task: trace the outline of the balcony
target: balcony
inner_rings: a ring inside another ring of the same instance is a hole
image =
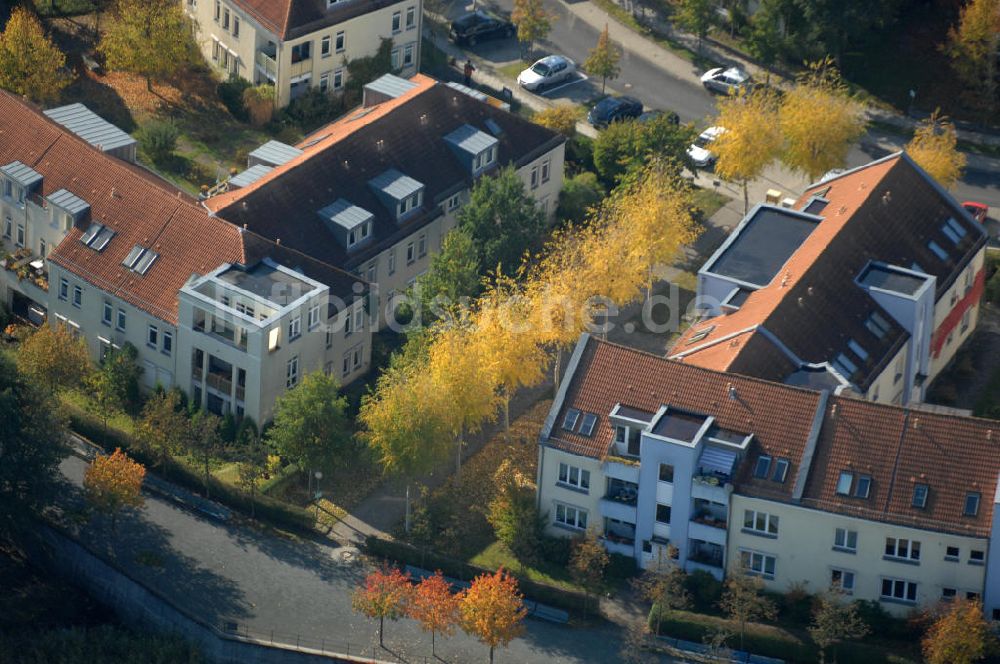
[[[45,260],[35,255],[26,248],[19,248],[12,254],[0,261],[0,267],[12,273],[17,280],[19,285],[29,296],[44,302],[49,286]]]
[[[616,479],[626,482],[638,484],[640,467],[638,459],[630,459],[622,457],[612,456],[608,456],[603,468],[606,477]]]
[[[206,323],[206,318],[196,319],[191,329],[221,341],[233,347],[245,352],[247,349],[247,336],[245,330],[224,324],[218,324],[217,322]]]
[[[690,537],[713,544],[724,546],[726,541],[726,536],[725,523],[716,522],[711,524],[700,521],[693,520],[689,523],[688,532]]]
[[[232,382],[231,378],[218,373],[216,373],[209,371],[206,377],[206,382],[207,386],[212,388],[218,392],[228,396],[232,393]]]
[[[276,52],[272,49],[262,49],[256,52],[255,58],[256,70],[273,83],[277,81],[277,73]],[[271,50],[271,54],[266,51]]]
[[[635,555],[635,539],[629,540],[626,538],[605,536],[600,538],[604,544],[606,550],[610,553],[615,553],[626,556],[631,557]]]
[[[605,517],[604,522],[604,532],[602,538],[609,551],[619,553],[630,556],[634,556],[635,540],[635,524],[631,522],[609,517]]]
[[[696,539],[690,539],[686,568],[688,572],[698,569],[705,570],[721,580],[725,563],[724,548],[719,544]]]
[[[728,497],[731,486],[724,479],[714,475],[697,475],[692,478],[691,493],[692,498],[705,500],[716,503],[728,504]]]

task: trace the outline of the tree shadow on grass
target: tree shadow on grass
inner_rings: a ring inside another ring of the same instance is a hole
[[[111,86],[105,83],[97,76],[88,72],[79,74],[73,83],[63,90],[61,97],[62,104],[82,103],[99,116],[126,132],[131,133],[136,130],[137,124],[131,111],[116,90]]]

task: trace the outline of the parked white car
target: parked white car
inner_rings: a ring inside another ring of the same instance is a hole
[[[725,94],[732,94],[738,92],[740,88],[750,85],[750,75],[745,71],[737,67],[732,67],[728,69],[720,68],[715,68],[708,71],[701,76],[701,81],[707,89]]]
[[[711,145],[720,135],[726,131],[725,128],[718,126],[712,126],[702,132],[688,149],[687,154],[695,165],[700,168],[706,168],[712,165],[716,159],[716,155],[709,149]]]
[[[519,85],[527,90],[536,91],[567,80],[573,77],[576,72],[575,62],[567,57],[558,55],[550,55],[539,60],[530,67],[521,72],[517,79]]]

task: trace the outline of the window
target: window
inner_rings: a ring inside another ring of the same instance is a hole
[[[68,298],[69,287],[68,280],[64,278],[60,278],[59,293],[58,298],[61,300],[67,300]]]
[[[849,530],[842,528],[837,528],[835,531],[835,536],[834,549],[849,552],[857,552],[857,531]]]
[[[8,216],[5,218],[4,229],[3,234],[5,238],[12,239],[13,223],[12,217]]]
[[[658,523],[669,524],[671,519],[671,506],[657,503],[655,519]]]
[[[901,538],[900,539],[887,537],[886,541],[884,557],[914,561],[919,561],[920,557],[920,542]]]
[[[968,328],[970,324],[971,320],[971,316],[972,310],[968,308],[963,314],[961,321],[961,332],[964,333]]]
[[[126,327],[126,313],[124,309],[119,308],[117,314],[116,329],[120,331],[125,331]]]
[[[550,179],[551,163],[551,159],[545,159],[541,164],[541,183],[547,183]]]
[[[230,10],[226,7],[223,11],[222,25],[223,29],[228,30],[230,25]]]
[[[217,0],[216,0],[215,4],[214,13],[214,21],[219,23],[221,12],[221,3]]]
[[[926,507],[927,500],[929,492],[929,486],[925,484],[915,484],[912,502],[913,507],[922,509]]]
[[[978,492],[971,492],[966,494],[963,512],[963,516],[977,516],[979,507],[980,495]]]
[[[173,338],[172,333],[173,332],[165,331],[162,334],[162,345],[161,352],[166,355],[170,356],[172,353]]]
[[[984,564],[985,560],[985,554],[983,550],[971,550],[969,556],[969,564],[980,565]]]
[[[952,588],[942,588],[942,599],[950,600],[956,597],[957,593],[956,589]]]
[[[959,547],[953,546],[947,546],[946,551],[945,560],[958,562],[960,556],[960,552]]]
[[[239,17],[235,16],[233,18],[233,29],[232,33],[234,37],[238,39],[240,32],[240,21]]]
[[[881,599],[886,600],[892,600],[910,603],[916,603],[916,598],[917,584],[914,582],[896,579],[882,578]]]
[[[415,7],[411,6],[406,9],[406,20],[405,24],[407,29],[411,29],[415,27]]]
[[[345,48],[345,31],[338,31],[335,36],[335,49],[337,53],[343,52]]]
[[[777,536],[778,532],[779,517],[776,515],[771,515],[766,513],[753,510],[745,510],[743,530],[748,531],[754,534],[762,534],[770,536]]]
[[[557,483],[588,491],[590,484],[590,472],[565,463],[560,463],[558,479]]]
[[[395,273],[395,248],[389,250],[387,262],[388,262],[388,274],[391,275]]]
[[[294,388],[298,381],[298,356],[294,356],[288,361],[286,371],[286,388]]]
[[[741,566],[748,574],[761,575],[767,578],[773,578],[775,573],[775,557],[770,555],[751,551],[741,551]]]
[[[928,242],[927,246],[940,260],[944,261],[948,261],[948,255],[939,244],[932,240]]]
[[[421,234],[418,238],[418,257],[423,258],[426,254],[426,234]]]
[[[843,376],[848,379],[858,371],[857,365],[843,353],[839,353],[833,360],[832,363],[833,367]]]
[[[406,250],[406,261],[408,266],[415,261],[414,242],[408,242]]]
[[[575,430],[578,421],[581,414],[579,410],[572,408],[567,410],[563,423],[563,429],[570,431]]]
[[[328,91],[329,87],[330,72],[325,72],[320,75],[319,84],[319,90],[324,93]],[[348,247],[356,243],[355,233],[353,229],[350,233],[348,241]]]
[[[539,177],[538,166],[532,166],[530,173],[530,178],[529,180],[531,189],[536,189],[539,184]]]
[[[213,38],[212,51],[212,57],[213,61],[218,61],[220,56],[220,44],[217,39]]]
[[[592,413],[585,413],[583,419],[579,432],[582,435],[587,436],[591,436],[595,427],[597,420],[597,416]]]
[[[640,452],[640,430],[621,425],[615,426],[615,442],[619,445],[625,447],[626,453],[632,456],[639,456]],[[672,476],[672,466],[671,468],[671,478]]]
[[[25,227],[24,223],[19,222],[17,225],[16,246],[23,248],[25,245]]]
[[[412,65],[414,60],[414,44],[408,44],[404,47],[403,56],[403,66],[407,67]]]
[[[557,502],[555,512],[555,522],[564,526],[575,529],[585,530],[587,526],[587,511],[559,503]]]
[[[863,363],[869,356],[868,352],[858,343],[852,339],[848,341],[848,347]]]
[[[850,495],[850,492],[853,481],[853,474],[845,471],[840,473],[840,474],[836,488],[836,493],[842,495]]]
[[[154,325],[149,325],[147,335],[147,345],[148,345],[154,348],[158,347],[159,337],[158,328]]]
[[[831,572],[830,588],[838,589],[847,594],[852,594],[854,587],[855,577],[854,572],[833,568]]]
[[[44,259],[46,255],[46,243],[44,239],[40,237],[39,242],[39,256]]]
[[[401,31],[401,12],[397,11],[392,14],[391,27],[392,33],[397,33]]]
[[[301,316],[297,316],[289,321],[288,334],[288,340],[292,341],[301,336]]]
[[[790,463],[788,459],[782,458],[778,458],[775,462],[775,468],[771,479],[776,482],[782,483],[785,481]]]
[[[972,591],[968,591],[966,594],[966,599],[969,601],[980,601],[980,594],[976,592]]]
[[[447,211],[453,211],[459,207],[460,201],[460,194],[455,194],[448,199],[446,206]]]
[[[320,305],[317,304],[310,308],[308,314],[308,329],[311,330],[318,326],[320,322]]]
[[[674,479],[674,466],[671,464],[660,463],[659,466],[659,481],[670,483],[672,483]]]
[[[331,56],[331,37],[329,35],[322,37],[321,44],[321,57],[325,58]]]
[[[293,46],[291,52],[291,63],[297,63],[311,58],[311,40],[303,43]]]
[[[754,477],[766,479],[769,475],[771,462],[771,457],[767,455],[762,455],[757,459],[757,463],[754,470]]]
[[[869,497],[872,480],[871,476],[863,475],[859,475],[855,487],[854,496],[860,498],[867,498]]]
[[[103,302],[102,323],[109,326],[112,324],[113,310],[112,303],[108,300],[104,300]]]
[[[888,333],[890,326],[887,320],[877,312],[873,311],[865,322],[865,327],[874,335],[881,340]]]
[[[333,89],[338,90],[343,87],[344,77],[344,71],[342,68],[334,71],[333,78]]]

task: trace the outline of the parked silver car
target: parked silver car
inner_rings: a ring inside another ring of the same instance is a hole
[[[701,81],[706,88],[713,91],[725,94],[734,94],[741,89],[750,85],[751,77],[747,72],[737,67],[732,67],[728,69],[718,68],[712,69],[704,73],[701,77]]]
[[[539,60],[530,67],[521,72],[517,79],[518,83],[527,90],[536,91],[570,79],[576,74],[575,63],[570,58],[559,55],[550,55]]]

